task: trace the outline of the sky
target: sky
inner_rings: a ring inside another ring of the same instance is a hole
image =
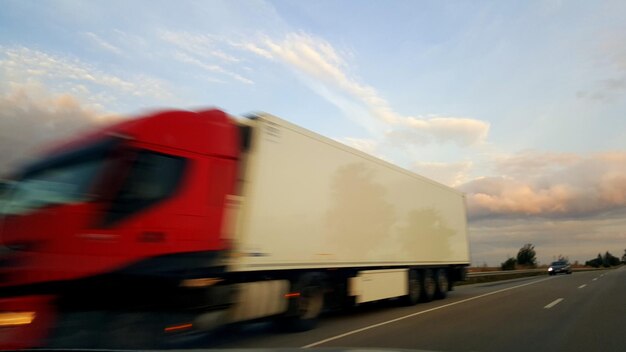
[[[534,243],[539,261],[545,264],[560,255],[583,262],[607,251],[620,257],[626,247],[626,2],[622,1],[209,1],[2,1],[0,9],[0,174],[17,167],[42,145],[89,128],[163,108],[195,109],[214,106],[238,116],[257,111],[267,112],[460,190],[466,194],[472,265],[498,265],[526,243]]]

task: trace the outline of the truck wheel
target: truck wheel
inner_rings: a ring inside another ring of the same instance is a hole
[[[436,283],[434,275],[433,270],[429,269],[425,269],[422,273],[422,299],[424,302],[428,302],[432,300],[435,296],[436,292]]]
[[[314,329],[317,324],[318,318],[322,311],[324,306],[325,286],[322,274],[308,273],[301,276],[292,287],[291,291],[300,294],[294,298],[293,297],[285,317],[281,321],[282,325],[289,331],[298,332]]]
[[[403,297],[403,303],[410,306],[414,305],[418,303],[421,297],[421,281],[419,275],[417,271],[413,269],[408,271],[408,294]]]
[[[435,298],[442,299],[446,297],[450,287],[449,283],[449,279],[447,273],[445,269],[438,269],[435,274],[436,288]]]

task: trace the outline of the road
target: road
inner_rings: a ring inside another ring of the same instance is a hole
[[[402,308],[395,302],[390,301],[358,308],[350,312],[329,314],[323,317],[317,329],[301,333],[284,333],[276,331],[270,323],[245,324],[237,329],[223,332],[205,347],[217,348],[338,347],[354,347],[440,351],[626,351],[626,266],[618,269],[576,273],[551,277],[544,276],[456,287],[446,299]]]

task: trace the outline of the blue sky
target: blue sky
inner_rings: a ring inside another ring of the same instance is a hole
[[[1,147],[5,153],[0,169],[15,165],[38,144],[69,134],[76,129],[106,121],[110,115],[128,116],[162,107],[194,108],[215,105],[233,114],[266,111],[467,192],[474,262],[498,264],[527,242],[537,243],[544,263],[560,253],[582,261],[607,250],[618,256],[626,246],[626,152],[626,40],[626,3],[619,1],[308,1],[3,1],[0,13],[0,66]]]

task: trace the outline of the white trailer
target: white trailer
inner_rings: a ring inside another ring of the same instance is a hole
[[[279,313],[291,309],[303,328],[309,328],[324,304],[352,304],[403,296],[408,303],[444,297],[454,281],[463,279],[465,267],[469,264],[469,254],[464,195],[460,192],[347,146],[267,114],[260,114],[241,122],[247,148],[241,163],[239,194],[229,198],[229,232],[235,248],[228,261],[228,272],[245,276],[266,278],[265,289],[245,283],[239,286],[240,297],[235,320],[240,320]],[[293,297],[291,308],[272,299],[277,294],[259,294],[259,290],[284,293],[279,297]],[[251,295],[269,298],[249,301]]]

